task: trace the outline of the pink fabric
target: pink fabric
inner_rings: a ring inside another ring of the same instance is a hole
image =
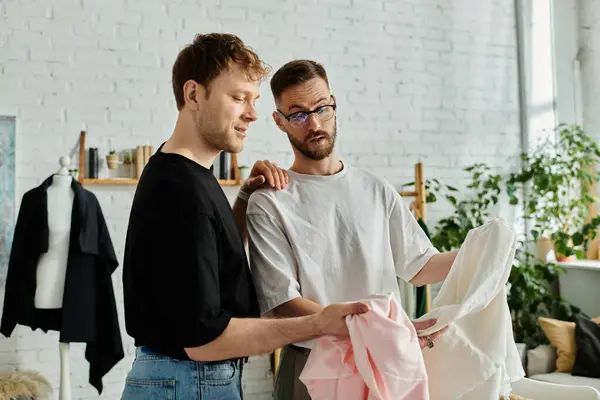
[[[347,317],[346,321],[350,334],[350,339],[341,339],[327,336],[316,339],[305,367],[300,376],[300,380],[306,385],[312,400],[404,400],[429,400],[426,370],[415,327],[393,296],[393,294],[372,296],[362,301],[370,304],[371,310],[365,314]]]

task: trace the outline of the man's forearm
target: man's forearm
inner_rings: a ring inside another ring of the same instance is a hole
[[[309,315],[317,313],[322,311],[324,307],[315,302],[302,297],[298,297],[275,308],[272,313],[276,317],[296,317]]]
[[[427,263],[423,267],[420,272],[409,282],[417,286],[422,286],[428,284],[436,283],[444,280],[448,274],[455,259],[458,251],[439,253],[431,257]]]
[[[246,222],[246,218],[247,202],[243,200],[237,197],[232,208],[237,224],[242,235],[244,246],[247,242],[248,234]]]
[[[315,315],[295,318],[277,319],[244,319],[232,318],[225,330],[218,338],[203,346],[185,349],[191,359],[197,361],[214,361],[245,357],[269,352],[293,342],[308,340],[319,336],[322,330]]]

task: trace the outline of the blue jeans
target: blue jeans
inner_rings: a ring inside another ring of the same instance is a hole
[[[174,359],[152,351],[144,346],[136,348],[136,354],[131,370],[128,374],[122,396],[122,400],[225,400],[242,400],[241,376],[242,361],[199,362]]]

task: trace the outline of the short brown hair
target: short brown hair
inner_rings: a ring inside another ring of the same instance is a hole
[[[326,72],[323,66],[315,61],[307,60],[294,60],[283,65],[273,76],[270,83],[272,93],[275,99],[278,100],[285,89],[318,77],[322,78],[329,86],[329,84]]]
[[[185,104],[183,89],[184,84],[190,79],[210,90],[210,83],[233,63],[237,64],[245,70],[249,79],[261,81],[270,73],[270,67],[264,63],[252,49],[244,44],[240,38],[233,34],[217,33],[197,34],[193,42],[181,50],[173,66],[172,73],[172,79],[173,89],[178,109],[181,110]]]

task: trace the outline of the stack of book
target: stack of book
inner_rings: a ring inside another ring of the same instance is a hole
[[[232,164],[232,158],[230,153],[221,152],[219,156],[215,161],[213,165],[213,172],[216,178],[220,180],[231,180],[235,179],[235,173],[234,168]]]

